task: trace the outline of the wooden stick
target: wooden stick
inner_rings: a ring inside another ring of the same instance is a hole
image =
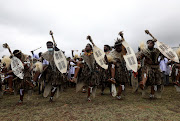
[[[152,40],[156,42],[158,40],[148,31],[150,30],[145,30],[145,33],[149,35],[154,39]]]
[[[8,44],[6,42],[4,45],[3,43],[3,47],[8,49],[12,57],[13,56],[14,56]]]
[[[87,41],[88,39],[92,44],[94,47],[95,45],[90,35],[88,35],[87,37]]]
[[[43,47],[39,47],[39,48],[32,50],[33,52]]]
[[[57,45],[53,36],[53,33],[50,29],[50,34],[52,37],[53,43],[54,41],[54,46],[58,46]]]

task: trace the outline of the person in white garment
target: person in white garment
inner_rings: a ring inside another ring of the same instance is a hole
[[[160,64],[160,69],[163,75],[164,85],[169,85],[169,78],[170,68],[169,64],[170,62],[167,58],[162,55],[162,56],[159,57],[159,62],[160,60],[159,66]]]

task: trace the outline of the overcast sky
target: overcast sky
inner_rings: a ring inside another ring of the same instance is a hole
[[[41,51],[44,52],[46,51],[46,42],[52,40],[48,30],[52,30],[54,33],[54,37],[60,49],[66,51],[66,55],[69,56],[71,55],[71,50],[82,50],[89,41],[85,39],[87,35],[91,35],[93,40],[96,45],[102,49],[104,44],[114,45],[114,39],[118,37],[118,31],[124,31],[124,36],[126,40],[135,51],[137,51],[138,44],[142,41],[146,42],[146,40],[151,38],[145,34],[144,30],[147,29],[160,41],[172,47],[179,46],[180,42],[180,0],[0,0],[0,56],[9,54],[7,50],[1,47],[3,43],[8,43],[13,52],[14,49],[20,49],[23,53],[30,54],[30,51],[39,47],[43,47],[34,53],[37,53]]]

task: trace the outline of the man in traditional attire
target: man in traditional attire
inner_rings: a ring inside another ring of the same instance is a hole
[[[52,86],[51,91],[51,93],[50,100],[48,101],[52,102],[53,100],[54,95],[57,90],[58,87],[63,83],[64,79],[64,77],[62,73],[60,72],[59,71],[56,66],[54,60],[53,56],[54,54],[54,50],[60,50],[55,46],[54,46],[53,42],[49,41],[45,44],[47,45],[48,52],[47,50],[44,54],[43,52],[42,55],[40,59],[40,60],[43,59],[47,60],[49,63],[49,65],[45,65],[47,66],[43,68],[45,69],[44,71],[41,77],[41,78],[45,77],[46,78],[41,80],[46,80],[46,83],[50,84]]]
[[[158,58],[160,54],[160,51],[156,48],[154,48],[155,43],[154,42],[153,40],[148,40],[147,42],[148,48],[143,50],[138,54],[137,59],[140,60],[144,59],[144,64],[142,68],[142,81],[140,83],[140,87],[142,90],[146,90],[148,86],[151,86],[151,89],[150,98],[154,98],[155,96],[155,90],[157,94],[156,98],[161,98],[161,94],[163,87],[162,75],[160,71],[159,65]],[[143,96],[145,96],[145,91],[143,91]]]
[[[122,97],[122,92],[126,91],[125,90],[125,83],[128,81],[127,76],[127,70],[125,65],[126,65],[125,61],[123,57],[126,53],[126,49],[125,48],[122,44],[122,42],[123,40],[117,39],[117,41],[115,43],[114,48],[116,48],[109,53],[109,57],[108,61],[112,63],[111,66],[111,77],[113,77],[109,80],[113,83],[115,83],[118,88],[117,97],[117,98],[119,101]],[[119,33],[122,38],[123,39],[123,33],[121,32]]]
[[[104,91],[106,86],[109,86],[110,88],[110,94],[111,92],[111,86],[108,80],[109,79],[111,75],[110,68],[109,67],[111,66],[108,66],[108,69],[106,70],[100,67],[100,71],[101,77],[100,78],[102,87],[101,90],[101,95],[104,95]],[[105,59],[111,51],[111,47],[108,45],[104,45],[104,51],[106,55],[106,56]]]
[[[94,57],[93,53],[93,49],[91,44],[87,44],[85,48],[85,53],[80,57],[84,60],[83,61],[79,61],[77,64],[77,65],[76,69],[75,74],[72,80],[73,82],[77,82],[77,88],[79,84],[83,84],[82,85],[81,87],[85,85],[88,86],[88,93],[87,100],[90,101],[91,101],[91,100],[90,96],[92,92],[94,98],[95,96],[96,89],[98,84],[99,86],[98,71],[97,64]],[[91,37],[92,36],[87,36],[87,39],[92,40]],[[80,70],[81,72],[80,71],[79,76],[78,73]],[[78,88],[77,91],[79,91]],[[80,87],[79,89],[81,89]],[[78,80],[77,78],[78,77]]]
[[[31,79],[32,81],[32,76],[31,72],[32,70],[32,66],[30,60],[27,55],[23,54],[20,50],[14,50],[13,53],[13,55],[19,59],[20,59],[24,66],[24,70],[23,71],[24,75],[23,79],[18,78],[15,83],[18,85],[19,85],[20,89],[20,99],[18,103],[18,104],[22,104],[23,103],[24,91],[26,89],[28,90],[28,94],[30,95],[30,91],[31,93],[33,87],[35,86],[33,85]]]

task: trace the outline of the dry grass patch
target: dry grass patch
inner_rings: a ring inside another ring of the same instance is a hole
[[[91,101],[92,102],[87,102],[86,99],[87,94],[81,93],[82,92],[76,93],[74,88],[70,88],[65,91],[60,93],[60,97],[55,99],[55,102],[51,103],[48,102],[49,98],[44,98],[40,95],[35,92],[31,98],[31,100],[27,100],[27,93],[25,96],[24,104],[20,106],[15,106],[20,96],[8,95],[4,95],[3,99],[0,99],[0,121],[7,120],[26,120],[24,121],[31,120],[36,121],[57,120],[130,120],[128,121],[137,120],[180,120],[180,94],[176,92],[174,86],[166,86],[162,98],[163,99],[157,99],[153,100],[140,98],[142,93],[138,92],[134,94],[130,92],[132,92],[131,86],[126,88],[126,97],[122,100],[117,100],[109,95],[109,91],[107,88],[105,92],[106,94],[102,96],[100,95],[100,91],[98,88],[96,98]]]

